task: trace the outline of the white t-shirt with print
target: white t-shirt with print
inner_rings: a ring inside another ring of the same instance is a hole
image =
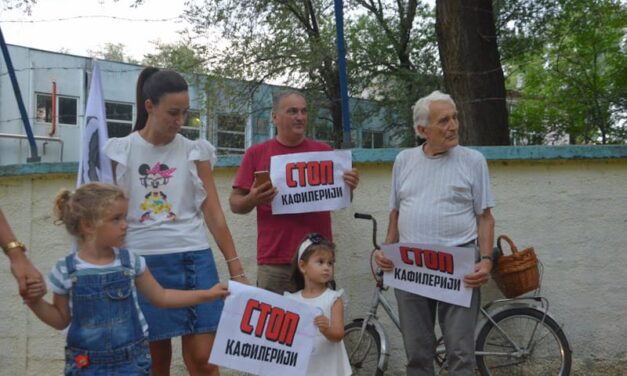
[[[141,255],[165,254],[205,249],[209,248],[207,231],[201,207],[206,195],[201,179],[198,177],[196,161],[210,161],[213,167],[216,160],[215,148],[205,140],[189,140],[179,134],[167,145],[155,146],[143,139],[137,131],[128,136],[109,140],[104,149],[107,156],[117,163],[115,174],[118,185],[124,189],[129,196],[128,229],[125,247]]]

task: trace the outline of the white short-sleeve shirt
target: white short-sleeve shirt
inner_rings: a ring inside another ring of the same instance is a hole
[[[490,186],[490,180],[486,160],[480,152],[461,146],[456,146],[445,153],[434,157],[427,156],[421,146],[403,151],[396,158],[393,169],[392,187],[390,197],[390,209],[397,209],[399,213],[398,225],[400,242],[436,244],[446,246],[456,246],[473,241],[477,236],[477,217],[486,209],[495,206]]]

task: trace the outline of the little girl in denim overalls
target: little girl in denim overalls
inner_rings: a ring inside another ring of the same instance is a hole
[[[42,321],[59,330],[69,327],[67,337],[65,375],[150,375],[151,361],[147,339],[148,331],[147,325],[137,302],[136,288],[154,305],[170,308],[188,306],[218,298],[224,298],[228,293],[226,286],[220,283],[207,290],[188,290],[184,291],[163,289],[152,276],[143,258],[119,247],[123,244],[127,227],[126,220],[128,201],[122,190],[116,186],[100,183],[90,183],[82,186],[73,193],[65,189],[59,193],[55,201],[55,215],[57,222],[64,223],[69,233],[78,238],[78,252],[61,258],[51,270],[49,281],[54,294],[52,304],[45,301],[41,293],[27,305]],[[33,283],[29,287],[31,296],[45,290]]]

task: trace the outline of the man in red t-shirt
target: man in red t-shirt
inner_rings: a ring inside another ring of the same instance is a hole
[[[285,91],[273,96],[272,118],[277,130],[277,137],[262,143],[251,146],[245,153],[233,184],[233,189],[229,199],[231,210],[238,214],[247,214],[257,207],[257,262],[258,266],[257,285],[262,288],[279,293],[286,291],[294,292],[295,288],[290,281],[290,264],[293,256],[304,237],[309,233],[315,232],[332,241],[331,216],[329,211],[293,214],[272,215],[271,201],[279,191],[269,181],[254,187],[255,171],[269,171],[271,156],[296,153],[333,150],[329,145],[306,138],[307,118],[307,108],[305,96],[295,91]],[[359,176],[357,169],[353,169],[344,173],[344,180],[352,191],[358,186]]]

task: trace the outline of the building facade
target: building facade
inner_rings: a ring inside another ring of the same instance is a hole
[[[82,127],[90,80],[94,62],[91,58],[10,45],[9,50],[20,89],[42,162],[70,162],[78,160]],[[272,93],[285,87],[198,75],[186,75],[190,88],[190,109],[187,121],[181,132],[189,138],[205,138],[216,146],[220,155],[239,155],[250,145],[272,138],[275,132],[271,119],[271,103]],[[105,103],[109,137],[120,137],[130,133],[136,116],[135,85],[143,66],[119,62],[99,60]],[[31,152],[4,59],[0,63],[0,165],[25,163]],[[387,116],[373,102],[351,98],[350,108],[353,125],[351,133],[352,144],[356,147],[379,148],[394,146],[383,120]],[[333,139],[333,129],[328,112],[313,97],[309,102],[309,132],[311,137],[331,143]]]

